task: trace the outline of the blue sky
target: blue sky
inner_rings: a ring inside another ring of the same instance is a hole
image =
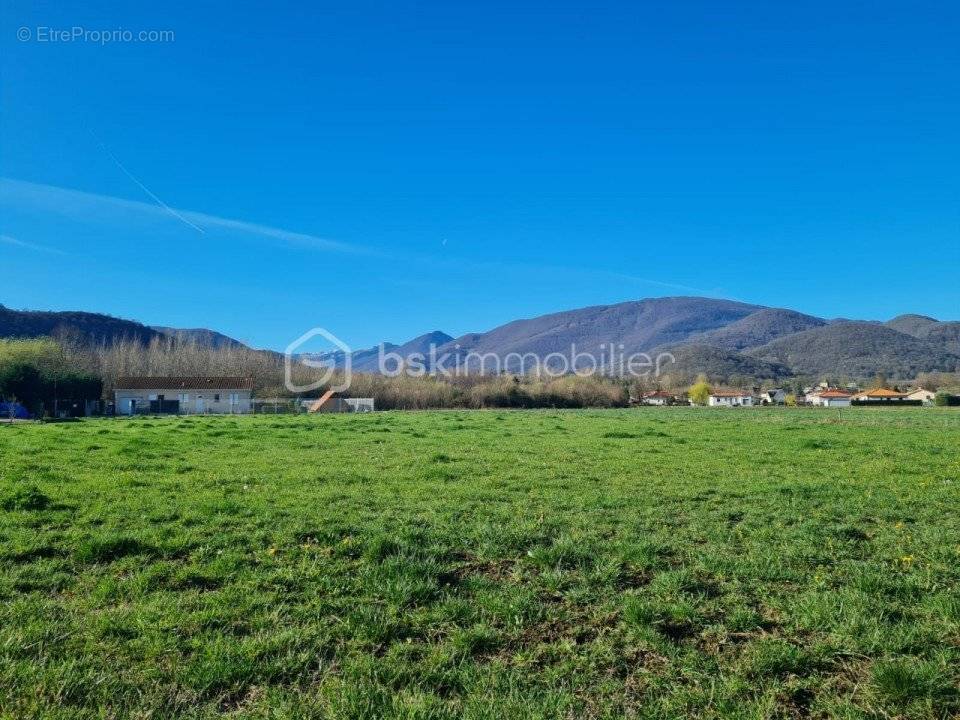
[[[323,325],[357,348],[439,329],[455,335],[550,311],[661,295],[709,295],[793,308],[818,315],[884,319],[906,311],[958,319],[960,252],[960,8],[954,3],[592,3],[76,3],[4,2],[0,52],[0,302],[12,308],[97,310],[154,324],[211,327],[260,346],[280,348],[311,326]],[[50,41],[50,30],[173,30],[172,42]]]

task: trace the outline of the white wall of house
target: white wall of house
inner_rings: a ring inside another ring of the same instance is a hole
[[[733,397],[710,395],[708,401],[708,405],[714,407],[753,406],[753,397],[748,395]]]
[[[251,412],[251,389],[217,390],[193,390],[156,388],[147,390],[130,390],[118,389],[114,390],[115,412],[119,415],[131,415],[137,411],[148,412],[151,400],[157,400],[161,394],[165,401],[179,400],[179,413],[184,414],[243,414]]]
[[[817,402],[813,403],[826,407],[847,407],[851,406],[851,398],[825,398],[817,397]]]
[[[919,400],[928,405],[934,405],[935,393],[924,389],[918,389],[908,394],[907,399],[910,400]]]

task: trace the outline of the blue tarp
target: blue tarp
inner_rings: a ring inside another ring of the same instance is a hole
[[[12,411],[12,417],[16,419],[29,419],[31,416],[25,407],[18,403],[0,402],[0,419],[9,419]]]

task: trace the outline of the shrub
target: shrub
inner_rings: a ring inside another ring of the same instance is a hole
[[[40,416],[44,407],[49,411],[53,410],[57,400],[69,399],[75,401],[100,399],[102,392],[102,382],[98,377],[77,371],[50,367],[44,362],[18,359],[13,362],[8,361],[11,356],[18,357],[24,353],[17,355],[10,352],[10,345],[0,346],[0,397],[10,400],[17,400]]]
[[[40,371],[30,363],[20,361],[0,367],[0,395],[10,400],[18,400],[30,405],[43,396],[43,382]]]
[[[691,386],[688,392],[688,396],[692,402],[698,405],[706,405],[708,401],[711,391],[711,387],[705,377],[701,376],[695,384]]]

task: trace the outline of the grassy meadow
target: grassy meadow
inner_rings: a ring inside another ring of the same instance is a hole
[[[149,418],[0,426],[0,716],[12,718],[479,718],[724,717],[948,718],[960,712],[960,412],[936,408],[831,410],[650,408],[645,410],[379,413],[367,415]]]

